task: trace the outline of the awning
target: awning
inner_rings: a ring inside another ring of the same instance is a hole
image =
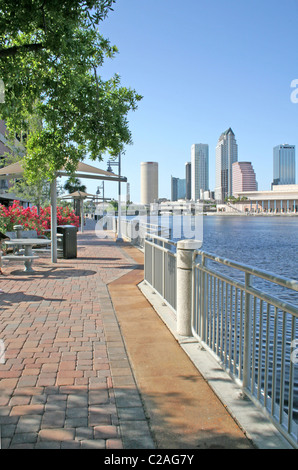
[[[74,176],[79,178],[98,179],[104,180],[115,181],[127,182],[127,178],[122,176],[116,175],[114,173],[103,170],[92,166],[83,162],[79,162],[77,169]],[[16,162],[0,169],[0,179],[5,179],[21,177],[24,173],[24,169],[21,162]],[[57,172],[55,176],[64,176],[68,177],[71,175],[63,168]]]

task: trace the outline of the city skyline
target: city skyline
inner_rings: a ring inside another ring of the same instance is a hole
[[[258,179],[259,189],[270,189],[272,181],[272,147],[286,142],[297,144],[298,105],[291,100],[293,90],[292,81],[298,78],[297,63],[297,34],[296,19],[298,11],[298,3],[291,0],[284,1],[242,2],[234,0],[204,2],[200,0],[188,0],[184,6],[176,0],[141,2],[136,0],[115,3],[114,10],[100,26],[101,33],[117,46],[119,51],[114,60],[106,60],[100,73],[107,79],[117,72],[124,86],[135,88],[144,98],[139,104],[137,111],[128,115],[134,144],[127,147],[122,159],[123,174],[131,184],[131,199],[138,202],[140,198],[140,161],[159,161],[159,196],[170,198],[171,186],[171,175],[184,178],[184,164],[189,161],[189,148],[193,143],[204,142],[209,144],[210,189],[215,188],[215,150],[219,134],[230,126],[236,134],[239,151],[239,160],[252,162]],[[106,196],[117,198],[117,188],[107,184]],[[106,169],[106,160],[99,166]]]
[[[272,166],[273,184],[286,185],[296,184],[296,180],[295,176],[296,170],[296,158],[295,145],[284,144],[280,144],[273,147]],[[236,172],[239,186],[241,180],[242,190],[238,186],[236,191],[259,191],[258,184],[252,162],[235,160],[234,162],[230,162],[230,176],[225,176],[231,187],[231,194],[228,196],[233,196],[235,192],[233,186],[234,172]],[[202,153],[203,148],[207,149],[207,153],[209,158],[209,148],[208,144],[191,144],[191,162],[185,162],[185,166],[186,196],[187,194],[187,176],[191,175],[190,181],[192,188],[191,197],[186,199],[196,200],[200,198],[200,190],[197,191],[197,197],[193,197],[195,184],[193,176],[198,170],[199,151]],[[238,158],[238,147],[233,130],[230,127],[219,136],[217,148],[223,146],[222,142],[228,135],[232,135],[234,139],[236,148],[236,154],[235,159]],[[276,175],[278,170],[281,177],[280,180],[274,179],[274,175]],[[216,187],[211,187],[205,188],[215,193]],[[197,169],[193,168],[192,162],[195,162]],[[224,200],[226,196],[218,199]],[[237,162],[237,168],[233,168]],[[221,164],[220,159],[218,155],[220,166]],[[222,171],[219,168],[218,174]],[[174,179],[181,179],[179,176]],[[174,178],[171,174],[171,180]],[[243,189],[246,185],[247,189]],[[216,166],[214,171],[217,171]],[[216,152],[215,157],[216,160]]]
[[[297,33],[296,21],[298,5],[294,0],[270,0],[243,2],[236,0],[203,2],[202,0],[188,0],[183,6],[176,0],[152,0],[146,3],[136,0],[116,1],[114,9],[100,25],[100,33],[118,47],[119,52],[113,60],[106,59],[98,74],[105,79],[111,78],[115,73],[119,74],[123,86],[132,87],[143,96],[137,110],[128,115],[133,144],[126,147],[122,159],[122,175],[127,177],[133,201],[140,202],[140,161],[159,161],[159,178],[160,197],[171,198],[171,174],[184,179],[184,164],[190,160],[189,148],[195,142],[206,142],[209,146],[209,189],[215,188],[215,150],[218,137],[223,130],[231,127],[235,133],[239,149],[239,161],[252,161],[257,177],[260,190],[270,190],[273,178],[272,147],[287,142],[297,145],[298,104],[296,99],[297,93]],[[117,185],[107,183],[105,187],[106,197],[117,199]],[[90,194],[96,194],[98,182],[83,181]],[[109,156],[105,155],[103,162],[85,161],[106,170]],[[121,193],[125,194],[125,184]]]

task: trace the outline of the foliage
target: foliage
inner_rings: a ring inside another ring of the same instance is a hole
[[[72,178],[68,179],[64,185],[64,189],[68,191],[69,195],[70,194],[77,191],[86,192],[86,186],[82,184],[79,178],[70,179]]]
[[[105,58],[113,58],[118,49],[100,34],[98,28],[100,23],[112,8],[114,0],[7,0],[0,6],[0,77],[5,85],[5,103],[0,104],[0,118],[5,120],[10,134],[13,135],[21,129],[28,134],[25,142],[26,152],[24,160],[26,176],[29,181],[54,178],[55,172],[63,167],[72,175],[80,161],[88,155],[92,160],[101,159],[105,152],[115,155],[124,150],[124,146],[132,142],[127,117],[129,111],[136,109],[141,96],[132,89],[120,86],[120,78],[116,75],[105,82],[98,74],[98,70],[103,64]]]
[[[7,208],[0,204],[0,231],[4,233],[8,231],[13,231],[13,226],[19,224],[24,226],[24,230],[36,230],[38,234],[42,234],[46,230],[51,229],[51,207],[40,208],[40,214],[38,214],[36,207],[29,207],[25,208],[20,205],[19,201],[14,201],[13,205]],[[57,207],[57,225],[73,225],[79,228],[79,219],[69,207]]]
[[[10,184],[7,192],[8,194],[12,193],[18,198],[23,200],[27,200],[36,205],[39,211],[40,206],[45,206],[50,204],[50,185],[49,181],[44,178],[40,179],[41,180],[37,179],[33,182],[29,183],[27,179],[24,177],[10,180]],[[19,155],[15,150],[15,146],[10,142],[8,144],[13,151],[13,153],[6,153],[4,157],[0,160],[4,167],[5,166],[18,162],[23,158],[23,154]],[[63,188],[61,184],[57,183],[57,192],[58,196],[63,193]]]
[[[240,197],[237,197],[237,198],[234,196],[229,196],[225,198],[225,202],[235,203],[247,201],[248,199],[248,198],[244,196]]]
[[[113,199],[112,198],[109,202],[109,206],[112,206],[114,211],[118,211],[118,201],[117,201]]]

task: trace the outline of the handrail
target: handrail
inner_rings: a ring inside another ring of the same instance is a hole
[[[172,252],[172,251],[168,249],[163,246],[157,245],[155,243],[151,242],[150,241],[146,239],[145,242],[147,244],[154,247],[159,249],[159,250],[163,252],[168,253],[173,256],[176,256],[176,254]]]
[[[167,239],[163,237],[158,236],[150,233],[145,233],[144,236],[149,238],[153,238],[166,243],[172,245],[176,247],[178,243],[173,240]]]
[[[268,281],[273,282],[287,288],[293,289],[294,291],[298,291],[298,281],[283,276],[279,276],[264,270],[263,270],[228,259],[221,257],[211,253],[205,252],[202,250],[197,250],[195,253],[199,255],[203,255],[204,257],[220,263],[227,266],[240,270],[259,277],[263,279]]]
[[[276,307],[282,310],[287,310],[287,312],[298,318],[298,310],[295,306],[288,302],[283,302],[276,298],[270,295],[265,293],[259,289],[252,287],[245,287],[245,284],[235,280],[229,276],[225,274],[224,275],[204,266],[200,266],[200,271],[214,276],[219,279],[225,282],[228,281],[230,285],[232,285],[237,288],[247,292],[248,294],[252,294],[265,301],[270,303]],[[199,266],[198,263],[195,267]]]

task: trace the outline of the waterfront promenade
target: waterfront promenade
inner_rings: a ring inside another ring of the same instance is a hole
[[[11,263],[4,266],[4,275],[0,279],[2,292],[0,296],[0,338],[5,344],[5,363],[0,365],[0,409],[1,443],[3,449],[74,449],[78,448],[103,449],[244,449],[253,447],[166,327],[137,286],[143,280],[143,253],[127,243],[117,244],[111,232],[102,232],[103,238],[97,238],[89,220],[84,233],[78,233],[78,258],[69,260],[59,259],[57,264],[52,264],[49,257],[41,258],[34,263],[35,273],[24,273],[22,265]]]

